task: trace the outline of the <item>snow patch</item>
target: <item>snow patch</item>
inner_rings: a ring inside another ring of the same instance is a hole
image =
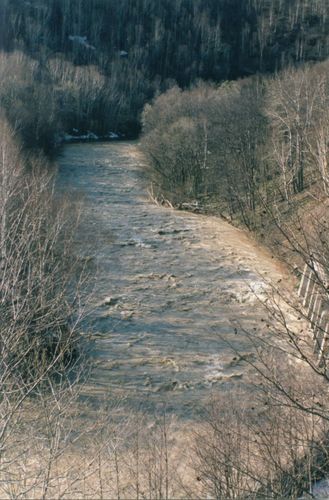
[[[120,137],[117,133],[111,132],[109,132],[105,137],[109,138],[110,139],[119,139]]]
[[[87,132],[86,134],[78,135],[73,135],[66,133],[64,133],[63,138],[64,142],[68,142],[86,140],[95,140],[95,141],[100,139],[101,138],[92,132],[88,131]],[[76,132],[76,129],[74,129],[73,132]]]
[[[89,43],[87,38],[86,36],[70,35],[68,36],[69,40],[82,46],[88,49],[92,50],[96,50],[96,47],[95,47]]]
[[[123,138],[124,136],[117,133],[111,131],[104,135],[98,135],[93,132],[89,131],[83,133],[79,133],[79,129],[73,128],[71,133],[66,132],[59,134],[57,134],[54,140],[56,144],[60,144],[63,142],[87,141],[113,140],[117,140]]]

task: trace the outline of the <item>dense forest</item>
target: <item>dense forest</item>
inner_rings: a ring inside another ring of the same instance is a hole
[[[176,84],[184,88],[199,79],[220,82],[262,72],[272,72],[291,64],[297,65],[302,62],[324,60],[329,54],[329,31],[328,8],[325,1],[293,0],[247,0],[123,0],[119,2],[108,0],[53,0],[45,1],[5,0],[0,4],[1,92],[1,103],[14,127],[21,129],[26,143],[34,143],[47,149],[53,146],[55,133],[90,130],[103,136],[112,130],[132,137],[140,132],[140,114],[146,101]]]
[[[106,72],[111,73],[111,65],[119,58],[127,58],[130,66],[142,72],[149,80],[173,78],[181,85],[187,85],[196,78],[219,80],[230,79],[256,72],[278,69],[284,64],[312,59],[322,59],[328,55],[328,9],[324,1],[292,0],[287,1],[251,0],[243,2],[239,0],[161,0],[157,2],[150,0],[124,0],[119,3],[112,0],[65,0],[35,1],[15,0],[2,2],[2,12],[1,47],[8,51],[19,48],[27,51],[35,57],[41,54],[51,55],[63,53],[76,64],[95,64]]]

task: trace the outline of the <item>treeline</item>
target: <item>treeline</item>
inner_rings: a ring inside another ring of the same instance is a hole
[[[327,196],[329,185],[328,150],[329,122],[327,114],[329,102],[329,84],[328,61],[295,69],[287,69],[272,77],[253,77],[217,86],[202,83],[185,92],[176,87],[161,95],[145,108],[143,115],[143,146],[150,160],[155,193],[160,192],[175,205],[194,200],[210,205],[232,219],[241,219],[250,229],[259,223],[265,207],[273,206],[280,201],[291,202],[293,196],[316,182],[320,191]]]
[[[129,101],[122,96],[122,85],[125,78],[125,72],[121,72],[118,68],[108,77],[101,73],[95,65],[77,66],[63,58],[60,54],[48,59],[36,60],[20,51],[6,53],[0,53],[0,76],[1,80],[0,95],[0,107],[13,128],[20,137],[25,147],[32,148],[40,148],[49,153],[63,137],[64,132],[80,134],[90,131],[103,136],[112,131],[119,131],[127,136],[136,133],[136,124],[128,122],[132,113]],[[149,95],[139,94],[139,108],[143,104],[146,98],[151,96],[151,90]],[[138,76],[136,76],[135,83],[138,91]],[[133,113],[137,115],[137,108]]]
[[[144,105],[154,96],[177,84],[184,89],[198,79],[219,82],[261,72],[273,71],[308,60],[323,60],[329,55],[329,6],[325,0],[292,0],[288,2],[280,0],[158,0],[46,0],[4,0],[0,6],[0,48],[3,52],[2,59],[8,58],[9,63],[5,65],[5,81],[2,95],[9,86],[11,91],[2,98],[8,112],[13,98],[21,105],[8,113],[12,126],[24,128],[23,138],[26,143],[51,148],[55,131],[63,130],[69,133],[92,131],[102,136],[112,131],[135,137],[140,131],[140,114]],[[39,125],[32,118],[30,114],[39,115]]]

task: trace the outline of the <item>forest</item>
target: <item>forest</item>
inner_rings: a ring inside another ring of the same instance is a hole
[[[328,477],[329,459],[328,350],[329,184],[329,5],[323,0],[23,0],[1,0],[0,7],[0,385],[0,495],[6,498],[207,498],[225,499],[296,498],[311,490],[315,481]],[[275,284],[262,300],[267,319],[260,320],[270,337],[258,332],[260,325],[243,332],[255,345],[256,359],[247,362],[255,371],[255,406],[242,404],[230,394],[220,394],[203,412],[203,425],[186,433],[191,459],[182,477],[178,477],[184,457],[172,454],[171,426],[165,415],[155,415],[151,423],[143,414],[123,416],[119,408],[93,408],[94,423],[85,422],[86,403],[79,393],[91,370],[82,324],[88,312],[87,284],[91,279],[88,261],[76,255],[74,247],[81,220],[79,204],[56,193],[56,156],[63,144],[83,136],[86,140],[137,139],[148,163],[145,169],[152,201],[160,205],[219,217],[247,231],[284,263],[294,284],[294,293]],[[302,303],[296,297],[296,285],[308,272],[313,296]]]
[[[10,123],[21,131],[25,142],[49,149],[53,146],[55,133],[90,130],[96,134],[105,135],[111,130],[134,138],[140,131],[140,117],[144,104],[153,97],[177,84],[182,89],[199,80],[221,82],[261,73],[273,72],[290,65],[297,65],[307,61],[322,61],[329,55],[328,27],[328,8],[325,1],[291,0],[250,0],[243,2],[238,0],[124,0],[117,2],[110,0],[9,0],[2,0],[0,8],[0,46],[2,50],[1,73],[1,107],[6,110]],[[50,115],[47,125],[43,121]]]
[[[183,202],[198,202],[200,208],[219,213],[233,221],[238,220],[250,229],[260,229],[265,221],[266,209],[280,203],[290,207],[298,195],[313,187],[321,201],[328,195],[327,138],[329,133],[327,115],[329,94],[328,63],[323,62],[294,69],[288,68],[272,76],[265,77],[260,75],[218,85],[199,83],[189,90],[183,91],[176,86],[146,105],[142,116],[143,130],[142,145],[150,160],[155,193],[160,190],[169,201],[178,207]]]

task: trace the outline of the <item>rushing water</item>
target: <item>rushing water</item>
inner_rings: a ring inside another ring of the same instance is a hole
[[[66,147],[59,161],[58,185],[62,190],[83,199],[84,220],[78,242],[80,253],[91,255],[97,277],[94,292],[94,307],[91,315],[94,341],[92,352],[95,367],[92,376],[90,393],[97,397],[107,394],[113,397],[125,397],[129,405],[153,409],[165,402],[169,409],[188,416],[214,391],[225,390],[246,379],[247,367],[232,351],[228,343],[236,347],[247,356],[252,356],[251,348],[237,323],[250,330],[258,324],[263,312],[255,293],[261,295],[263,285],[258,273],[276,280],[281,275],[270,256],[258,250],[242,231],[233,228],[220,219],[180,212],[156,206],[149,201],[142,169],[143,159],[135,143],[117,143],[77,144]]]

